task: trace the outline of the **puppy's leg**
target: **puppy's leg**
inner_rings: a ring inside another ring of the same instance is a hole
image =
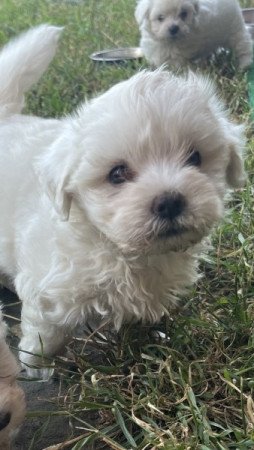
[[[68,339],[73,328],[82,321],[83,313],[82,314],[83,302],[78,301],[80,294],[77,283],[77,276],[78,268],[67,259],[69,258],[63,258],[61,254],[54,258],[51,264],[47,265],[47,261],[50,261],[50,254],[48,258],[46,245],[44,245],[45,256],[41,246],[41,259],[39,264],[30,264],[34,257],[33,250],[29,253],[29,244],[22,253],[22,270],[16,276],[14,281],[16,292],[22,303],[21,326],[23,336],[20,342],[20,358],[22,365],[38,366],[39,370],[33,370],[33,368],[25,367],[30,376],[36,376],[46,378],[52,370],[40,370],[40,368],[50,366],[50,362],[46,356],[53,356],[61,350]],[[57,251],[50,244],[48,249],[57,255]],[[44,356],[44,360],[40,356]]]
[[[49,323],[42,318],[39,310],[37,310],[37,318],[35,318],[35,314],[30,309],[32,305],[28,306],[24,302],[22,310],[22,319],[21,326],[23,337],[22,337],[19,345],[20,351],[19,355],[22,366],[26,369],[28,376],[32,377],[36,377],[44,379],[48,379],[53,371],[50,367],[50,361],[47,357],[55,355],[64,345],[69,338],[68,330],[64,327]]]
[[[83,315],[81,310],[82,306],[74,300],[75,296],[74,293],[73,280],[67,277],[64,283],[63,277],[55,275],[54,282],[44,281],[44,286],[40,283],[38,279],[34,279],[30,274],[20,273],[15,280],[15,285],[17,293],[22,302],[21,326],[22,336],[19,346],[20,350],[20,361],[30,377],[35,377],[47,379],[52,375],[53,371],[49,357],[54,356],[62,350],[65,344],[70,338],[72,329],[82,320]]]
[[[20,113],[23,106],[23,98],[24,94],[34,83],[38,81],[41,76],[48,66],[55,54],[56,49],[59,36],[62,28],[46,25],[41,25],[26,32],[12,41],[1,50],[0,57],[0,117],[5,117],[13,113]]]
[[[244,69],[251,65],[253,60],[253,43],[250,35],[248,31],[244,28],[240,31],[231,37],[231,47],[235,53],[238,61],[238,65],[240,69]]]

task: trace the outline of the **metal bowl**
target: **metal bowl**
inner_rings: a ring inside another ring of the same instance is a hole
[[[251,35],[253,40],[254,40],[254,8],[245,8],[247,9],[242,9],[242,13],[246,27]]]
[[[127,47],[125,48],[118,48],[105,50],[98,52],[96,52],[90,55],[90,58],[95,61],[114,62],[118,62],[127,60],[138,59],[143,57],[143,53],[139,47]]]
[[[254,8],[245,8],[247,9],[242,9],[242,12],[244,20],[246,24],[250,24],[254,25]]]

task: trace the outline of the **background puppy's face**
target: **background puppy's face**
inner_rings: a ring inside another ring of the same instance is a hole
[[[129,253],[149,252],[154,253],[171,250],[185,249],[198,242],[206,235],[223,214],[223,198],[227,184],[241,185],[244,175],[241,158],[239,153],[241,145],[241,132],[237,126],[230,123],[222,111],[207,82],[191,75],[186,79],[173,77],[161,71],[146,73],[140,73],[128,81],[119,84],[94,101],[80,113],[80,128],[87,124],[82,144],[85,154],[68,184],[67,190],[77,201],[92,225],[123,251]]]
[[[150,27],[150,31],[156,39],[161,40],[167,39],[174,40],[183,38],[190,33],[197,21],[198,11],[198,0],[157,0],[152,2],[152,4],[148,13]]]

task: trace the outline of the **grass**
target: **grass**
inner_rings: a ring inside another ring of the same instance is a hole
[[[107,326],[73,340],[69,348],[69,357],[59,357],[54,361],[65,393],[57,398],[55,414],[68,415],[71,424],[69,440],[51,448],[60,449],[169,450],[225,450],[230,449],[245,450],[254,448],[254,261],[254,202],[253,198],[254,172],[254,141],[247,94],[247,74],[236,74],[232,57],[223,53],[199,70],[213,77],[233,116],[239,121],[246,121],[248,142],[246,153],[246,164],[249,180],[245,188],[234,193],[229,202],[229,211],[225,220],[212,235],[213,247],[208,258],[200,264],[204,275],[197,286],[183,301],[174,317],[152,327],[124,326],[118,334],[112,333]],[[32,25],[43,22],[66,26],[58,55],[45,76],[29,95],[27,112],[43,116],[57,116],[68,113],[86,97],[90,97],[120,80],[128,77],[146,65],[145,60],[118,65],[94,64],[88,57],[93,51],[116,46],[134,46],[138,44],[138,32],[133,16],[135,2],[123,0],[0,0],[0,44],[5,43],[12,36]],[[254,6],[254,2],[247,0],[241,4],[246,7]],[[36,439],[28,448],[37,450]],[[40,413],[28,413],[28,419]],[[45,416],[45,428],[49,419]]]

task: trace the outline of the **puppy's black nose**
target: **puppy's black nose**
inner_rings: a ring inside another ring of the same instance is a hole
[[[11,414],[9,412],[5,413],[7,412],[0,412],[0,431],[6,427],[10,422],[11,418]]]
[[[171,36],[175,36],[178,32],[179,30],[179,26],[177,25],[172,25],[169,29],[170,34]]]
[[[186,202],[183,195],[179,193],[165,193],[153,199],[152,208],[152,213],[157,216],[161,219],[168,220],[172,220],[179,216],[183,211],[186,205]]]

